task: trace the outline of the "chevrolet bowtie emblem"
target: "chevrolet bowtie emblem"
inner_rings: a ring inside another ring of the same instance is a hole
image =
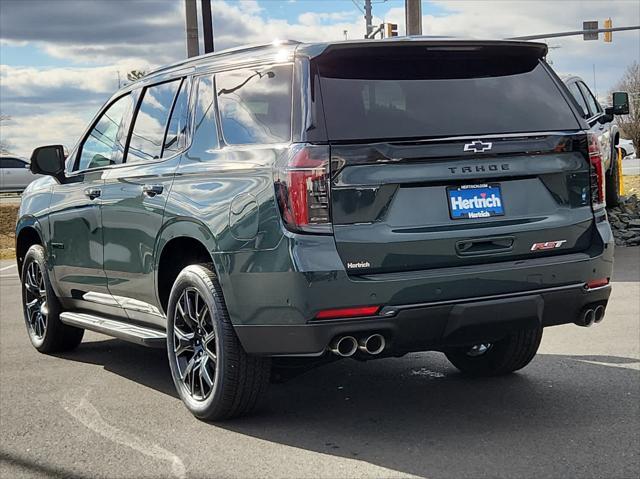
[[[492,143],[490,142],[475,141],[470,143],[465,144],[464,149],[465,152],[469,151],[470,152],[484,152],[492,149]]]

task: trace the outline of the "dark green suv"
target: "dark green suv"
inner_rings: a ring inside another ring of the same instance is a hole
[[[270,380],[272,363],[316,363],[345,356],[364,360],[429,350],[442,351],[464,374],[501,375],[522,368],[535,356],[545,326],[573,323],[585,326],[602,320],[610,291],[614,243],[605,211],[602,154],[569,92],[545,62],[546,46],[535,42],[406,39],[309,44],[288,42],[205,55],[163,68],[120,90],[105,104],[66,159],[61,146],[38,147],[31,158],[32,172],[49,175],[31,184],[23,197],[17,227],[17,258],[22,277],[25,320],[33,346],[45,353],[76,348],[86,329],[149,346],[166,347],[175,385],[186,406],[200,419],[218,419],[244,414],[256,407]]]

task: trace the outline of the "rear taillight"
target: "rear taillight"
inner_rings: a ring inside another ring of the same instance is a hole
[[[294,145],[280,160],[276,166],[274,177],[276,197],[282,218],[287,228],[292,231],[311,233],[332,233],[329,205],[329,146],[321,145]]]
[[[588,132],[588,149],[591,166],[591,174],[590,178],[591,182],[591,193],[592,207],[595,209],[605,208],[605,186],[604,169],[602,155],[599,143],[596,135]]]

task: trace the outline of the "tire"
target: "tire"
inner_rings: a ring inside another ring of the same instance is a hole
[[[542,327],[518,331],[492,344],[488,344],[450,348],[445,351],[446,356],[453,365],[464,374],[471,376],[498,376],[507,374],[523,368],[533,359],[537,352],[542,338]],[[488,346],[487,350],[482,349]]]
[[[617,149],[615,146],[612,156],[612,163],[611,167],[605,176],[606,180],[606,203],[607,207],[614,207],[619,205],[620,201],[620,187],[619,166]]]
[[[178,276],[171,290],[167,314],[167,349],[172,377],[179,396],[193,415],[202,420],[211,421],[221,420],[248,414],[256,409],[265,395],[269,383],[271,366],[270,359],[247,355],[239,341],[229,318],[221,290],[211,264],[199,264],[185,267]]]
[[[77,347],[81,343],[85,330],[64,324],[60,320],[61,306],[52,288],[46,264],[44,248],[40,245],[32,245],[26,254],[21,273],[21,285],[24,319],[32,345],[41,353],[51,353],[68,351]]]

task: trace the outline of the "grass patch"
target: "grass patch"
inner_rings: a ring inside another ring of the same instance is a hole
[[[634,195],[640,196],[640,175],[627,175],[623,176],[624,188],[625,196],[630,196]]]
[[[0,205],[0,259],[11,259],[15,258],[15,231],[16,219],[19,207],[18,205]]]

